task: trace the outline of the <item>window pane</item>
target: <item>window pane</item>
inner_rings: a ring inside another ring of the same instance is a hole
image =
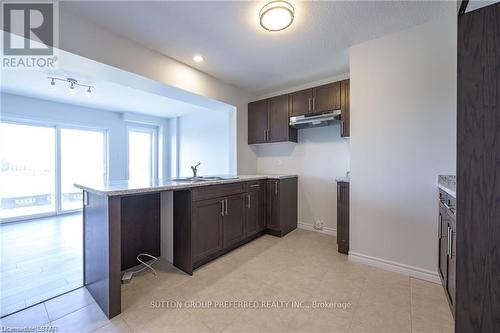
[[[153,135],[152,133],[137,131],[129,131],[129,180],[136,182],[149,182],[152,178],[152,168],[153,162],[152,149]]]
[[[74,187],[73,183],[81,183],[88,184],[99,183],[105,180],[106,169],[105,164],[104,141],[104,133],[100,131],[95,131],[68,129],[61,129],[61,206],[62,210],[72,210],[82,208],[82,191]]]
[[[55,211],[55,129],[48,127],[31,126],[15,124],[0,123],[0,154],[1,160],[0,183],[0,217],[4,218],[21,216],[51,212]]]

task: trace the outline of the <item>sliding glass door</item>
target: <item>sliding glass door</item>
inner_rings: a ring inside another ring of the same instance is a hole
[[[0,219],[6,219],[20,216],[37,215],[56,212],[56,147],[55,142],[56,132],[55,127],[45,127],[6,123],[0,123],[0,148],[1,160],[0,183]]]
[[[61,211],[81,209],[82,203],[82,191],[74,187],[74,183],[93,184],[103,182],[106,176],[105,163],[105,136],[103,131],[92,131],[86,130],[61,128],[60,133],[60,139],[61,189],[60,193]]]
[[[42,126],[30,124],[3,122],[0,126],[0,154],[1,160],[0,183],[0,218],[2,222],[29,218],[54,214],[81,209],[82,205],[82,192],[73,186],[74,182],[92,183],[101,182],[106,179],[106,132],[101,130],[76,129],[56,126]]]

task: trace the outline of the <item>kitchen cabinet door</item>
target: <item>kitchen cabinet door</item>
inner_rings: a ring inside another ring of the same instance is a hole
[[[267,229],[277,231],[281,231],[280,224],[280,211],[279,188],[279,180],[268,180],[266,186],[267,195],[266,196],[266,208],[267,212],[266,225]]]
[[[447,284],[447,289],[453,313],[455,313],[455,306],[456,284],[456,233],[455,222],[450,216],[449,220],[450,236],[449,252],[448,259]]]
[[[313,89],[308,89],[300,91],[289,94],[290,116],[298,116],[307,114],[312,112],[312,105]]]
[[[192,224],[192,238],[191,242],[192,246],[192,254],[193,262],[196,262],[205,258],[223,249],[222,214],[222,199],[211,199],[195,202],[193,203]]]
[[[349,182],[338,182],[337,185],[337,236],[338,252],[345,254],[348,254],[349,248]]]
[[[248,104],[248,144],[264,143],[267,141],[268,131],[268,100],[262,100],[254,102]]]
[[[267,141],[270,142],[274,142],[293,141],[293,133],[296,133],[296,129],[289,128],[289,118],[288,95],[283,95],[269,99],[268,103],[269,121],[268,127],[269,129]],[[296,140],[296,134],[295,136],[295,142]]]
[[[246,229],[245,233],[246,237],[252,236],[262,231],[264,226],[262,212],[262,198],[261,191],[252,191],[245,194],[246,222]]]
[[[440,203],[439,212],[439,218],[438,222],[439,224],[438,228],[439,236],[439,260],[438,258],[439,266],[439,273],[443,283],[446,287],[447,275],[447,270],[448,258],[447,254],[448,248],[447,249],[448,243],[448,235],[447,230],[448,222],[446,210]]]
[[[341,105],[340,104],[341,114],[341,137],[350,137],[350,80],[348,79],[340,82],[340,95],[341,95],[340,99]]]
[[[225,213],[223,217],[223,227],[224,249],[244,239],[245,235],[245,230],[244,228],[245,224],[244,195],[236,195],[230,196],[224,199],[226,201],[225,208]]]
[[[324,85],[314,88],[313,94],[312,113],[317,113],[334,110],[339,110],[341,107],[341,96],[340,89],[341,87],[340,82],[335,82],[328,84]]]

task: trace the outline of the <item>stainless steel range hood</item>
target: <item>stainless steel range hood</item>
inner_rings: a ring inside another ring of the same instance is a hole
[[[333,121],[340,120],[341,110],[335,110],[329,111],[324,113],[307,115],[297,116],[290,117],[289,121],[289,125],[294,128],[300,129],[305,128],[317,127],[326,126],[330,125]]]

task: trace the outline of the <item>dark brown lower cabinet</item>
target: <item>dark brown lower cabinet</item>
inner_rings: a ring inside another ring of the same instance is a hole
[[[220,199],[211,199],[196,202],[193,204],[192,215],[192,241],[193,243],[192,252],[193,261],[196,262],[223,249],[222,227],[223,223],[222,208],[223,201]]]
[[[277,179],[272,179],[267,181],[266,192],[266,226],[268,233],[281,237],[287,234],[297,228],[297,222],[298,218],[297,213],[297,177],[289,177],[291,178]]]
[[[245,196],[245,226],[246,224],[245,233],[246,237],[252,236],[261,232],[265,229],[265,221],[263,205],[263,192],[260,190],[248,192]]]
[[[222,221],[223,227],[223,231],[224,247],[226,248],[230,246],[239,242],[245,238],[245,219],[244,198],[244,194],[238,194],[222,199],[225,200],[223,216]]]
[[[337,239],[338,251],[339,253],[348,254],[349,250],[349,182],[337,182]]]
[[[438,270],[444,290],[452,312],[453,316],[455,316],[456,301],[456,231],[455,208],[455,199],[440,189],[439,204],[438,231]]]
[[[450,240],[448,261],[447,284],[447,288],[446,288],[453,316],[455,317],[456,301],[456,263],[457,265],[456,256],[456,226],[455,217],[450,215],[448,228],[450,229]]]
[[[283,236],[297,227],[297,177],[269,181],[267,185],[265,180],[234,183],[225,185],[213,185],[187,190],[174,191],[174,265],[189,274],[196,268],[267,232],[277,236]],[[275,212],[270,216],[265,215],[266,210]],[[272,224],[266,229],[266,218]],[[265,190],[272,187],[273,191],[272,195]]]
[[[448,248],[447,243],[448,245],[448,235],[447,230],[448,226],[446,208],[440,203],[439,212],[438,224],[439,223],[438,229],[439,235],[438,240],[439,254],[438,263],[439,273],[443,286],[446,287],[447,276],[448,254],[447,255]]]

